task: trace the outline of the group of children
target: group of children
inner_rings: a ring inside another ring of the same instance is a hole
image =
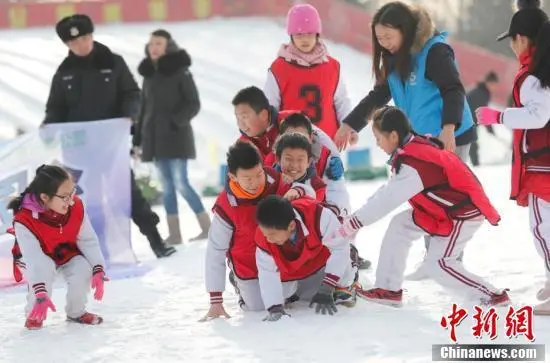
[[[459,255],[486,219],[495,226],[501,219],[477,178],[464,162],[438,139],[415,133],[405,113],[397,107],[384,106],[371,115],[374,136],[379,147],[389,155],[392,175],[388,183],[375,192],[361,208],[353,212],[343,176],[343,164],[334,141],[339,123],[350,109],[338,62],[329,56],[320,38],[321,22],[315,7],[299,3],[288,12],[287,27],[291,42],[282,47],[269,72],[265,92],[256,87],[244,88],[233,98],[233,105],[241,137],[227,152],[227,177],[225,187],[215,201],[206,254],[205,285],[210,297],[210,307],[203,320],[228,316],[223,303],[228,265],[230,282],[238,295],[240,308],[249,311],[267,311],[265,321],[276,321],[288,314],[284,308],[303,299],[322,314],[335,314],[338,305],[353,306],[357,296],[369,301],[396,306],[402,305],[402,284],[408,253],[413,240],[429,235],[431,242],[425,259],[430,276],[442,285],[479,299],[483,304],[492,306],[511,303],[506,289],[499,289],[464,268]],[[74,184],[66,171],[56,166],[42,166],[25,192],[12,201],[17,261],[14,272],[22,266],[29,285],[26,327],[41,328],[49,309],[56,310],[50,299],[55,271],[60,269],[68,280],[67,313],[69,320],[86,324],[100,324],[102,318],[85,310],[86,297],[91,286],[95,289],[95,299],[102,299],[105,277],[103,257],[81,201],[74,194]],[[520,205],[530,205],[532,228],[550,280],[550,233],[543,220],[550,212],[547,186],[550,108],[550,24],[543,10],[529,6],[515,13],[509,31],[502,37],[509,37],[522,66],[514,84],[515,108],[501,112],[486,108],[477,111],[482,124],[502,123],[515,129],[514,188],[512,195]],[[365,290],[358,281],[358,270],[368,268],[371,263],[359,257],[354,244],[358,230],[374,223],[408,200],[412,208],[393,216],[382,242],[374,287]],[[550,281],[536,297],[547,301],[534,309],[537,314],[550,314]],[[356,142],[356,135],[348,135],[346,142]]]

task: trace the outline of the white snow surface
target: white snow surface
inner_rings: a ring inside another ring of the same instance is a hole
[[[101,314],[105,320],[101,326],[81,326],[65,322],[63,310],[65,289],[61,279],[52,296],[59,312],[50,314],[42,331],[28,331],[23,328],[24,291],[18,289],[0,290],[0,362],[79,362],[372,362],[431,362],[431,344],[449,343],[449,332],[439,326],[442,316],[450,314],[452,302],[468,309],[470,316],[456,329],[460,343],[527,343],[525,338],[510,339],[505,336],[505,308],[499,308],[499,337],[495,340],[473,338],[471,333],[474,302],[448,292],[432,281],[405,282],[405,304],[400,310],[359,301],[354,308],[340,308],[336,316],[315,315],[306,302],[300,302],[288,312],[293,316],[275,323],[261,322],[265,313],[243,312],[239,310],[234,292],[229,284],[225,293],[225,305],[232,319],[198,323],[210,305],[203,283],[204,258],[206,242],[186,243],[170,259],[156,260],[136,227],[132,226],[134,248],[140,260],[152,267],[152,271],[143,277],[107,282],[104,302],[90,302],[88,310]],[[194,123],[199,147],[213,143],[219,149],[211,158],[204,149],[200,149],[201,158],[193,163],[197,182],[208,176],[222,159],[224,148],[238,136],[230,102],[237,89],[251,84],[262,85],[266,69],[286,35],[277,23],[264,19],[213,20],[176,24],[101,26],[97,28],[97,39],[123,54],[133,71],[143,56],[143,46],[150,31],[162,26],[170,30],[193,57],[193,70],[202,98],[203,110]],[[545,280],[542,259],[537,255],[528,226],[528,212],[508,200],[510,172],[508,166],[486,166],[475,170],[502,217],[499,227],[484,226],[466,249],[465,262],[468,268],[488,278],[496,286],[509,289],[515,308],[536,303],[534,296]],[[40,122],[51,76],[66,52],[51,29],[0,32],[0,118],[36,126]],[[347,47],[328,43],[330,51],[342,61],[344,74],[353,100],[357,102],[371,87],[369,58]],[[374,269],[360,274],[366,286],[372,285],[381,241],[391,215],[376,224],[360,231],[357,242],[361,254],[374,262]],[[354,208],[358,208],[383,182],[349,183]],[[195,235],[199,230],[191,210],[181,201],[181,220],[185,238]],[[536,317],[534,323],[536,342],[550,346],[550,318]],[[483,157],[488,161],[499,161],[505,147],[488,142]],[[423,240],[413,244],[408,263],[408,272],[423,256]],[[361,134],[364,146],[373,141],[368,130]],[[377,151],[374,155],[378,165],[383,162],[384,156]],[[207,198],[204,202],[209,209],[214,200]],[[163,217],[165,212],[159,206],[156,211]],[[163,236],[168,231],[161,225]]]

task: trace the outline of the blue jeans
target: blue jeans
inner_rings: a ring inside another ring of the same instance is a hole
[[[180,193],[187,202],[195,214],[200,214],[206,211],[199,196],[190,184],[187,175],[187,159],[179,158],[175,159],[164,159],[155,161],[155,164],[160,173],[162,187],[163,189],[163,202],[167,215],[174,215],[178,214],[178,210],[176,188]]]

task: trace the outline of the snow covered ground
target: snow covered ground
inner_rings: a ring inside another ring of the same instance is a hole
[[[481,342],[471,336],[473,302],[450,294],[431,281],[406,282],[406,299],[403,309],[383,307],[359,301],[355,308],[341,308],[336,316],[316,316],[304,301],[290,311],[292,318],[274,323],[262,323],[263,313],[242,313],[237,306],[235,296],[229,287],[225,293],[226,307],[233,318],[202,323],[197,322],[207,311],[208,299],[203,286],[205,241],[181,246],[178,254],[167,260],[155,260],[144,239],[133,225],[133,239],[137,256],[153,270],[143,277],[108,282],[104,303],[91,302],[90,309],[106,318],[104,324],[96,327],[78,326],[64,322],[64,286],[55,289],[53,300],[59,311],[50,315],[43,330],[28,332],[23,327],[24,294],[20,289],[0,291],[0,362],[110,362],[388,362],[431,362],[431,345],[449,343],[448,332],[439,325],[442,316],[450,313],[451,303],[457,303],[469,309],[470,315],[457,329],[458,340],[463,343]],[[262,19],[216,20],[179,24],[157,24],[98,27],[97,38],[124,55],[131,68],[135,69],[143,54],[143,46],[149,32],[160,26],[166,26],[194,58],[193,69],[203,101],[203,112],[194,122],[200,145],[212,149],[199,151],[201,158],[194,163],[194,180],[200,183],[223,159],[223,150],[237,137],[230,101],[237,89],[251,84],[262,85],[265,72],[280,43],[286,40],[285,31],[274,22]],[[509,168],[505,166],[486,166],[476,171],[503,217],[500,227],[484,227],[466,250],[465,262],[468,267],[491,280],[495,286],[510,288],[515,308],[534,303],[534,295],[544,280],[542,260],[536,253],[528,227],[527,211],[508,201]],[[40,122],[51,75],[66,52],[51,29],[0,32],[0,119],[35,126]],[[369,58],[343,46],[329,44],[331,51],[342,61],[344,73],[353,101],[357,102],[371,87]],[[382,238],[390,217],[359,233],[358,244],[361,254],[376,262]],[[350,192],[356,209],[380,186],[381,182],[350,183]],[[481,160],[496,162],[504,157],[504,146],[488,139]],[[550,319],[535,318],[536,342],[550,345]],[[191,237],[199,231],[190,209],[182,202],[182,221],[185,237]],[[499,309],[499,337],[494,341],[499,343],[526,342],[523,337],[510,341],[504,334],[505,309]],[[422,258],[423,242],[417,241],[409,256],[409,269]],[[366,286],[374,281],[374,270],[361,274]],[[368,131],[361,133],[363,145],[373,140]],[[374,157],[376,163],[382,163],[385,157],[377,150]],[[212,199],[205,201],[211,207]]]

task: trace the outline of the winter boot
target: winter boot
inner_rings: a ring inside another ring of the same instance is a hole
[[[178,245],[182,243],[182,238],[180,228],[179,217],[176,213],[175,215],[167,215],[167,222],[169,234],[168,238],[163,242],[168,245]]]
[[[30,330],[38,330],[42,328],[43,324],[43,322],[27,318],[25,323],[25,327]]]
[[[170,246],[166,246],[159,233],[155,227],[151,232],[146,235],[149,242],[152,250],[155,254],[157,258],[167,257],[170,256],[176,252],[175,248]]]
[[[102,323],[103,322],[103,318],[96,314],[85,312],[83,315],[77,318],[73,318],[67,317],[67,321],[72,322],[88,325],[98,325]]]
[[[199,235],[195,237],[190,239],[189,241],[192,242],[205,239],[208,237],[208,233],[210,226],[211,222],[210,217],[207,212],[203,212],[197,215],[197,219],[199,223],[201,229],[201,233]]]

